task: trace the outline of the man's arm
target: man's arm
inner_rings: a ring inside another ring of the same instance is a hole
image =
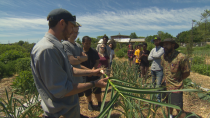
[[[71,65],[77,65],[87,60],[87,57],[83,56],[77,56],[77,58],[76,58],[72,55],[68,55],[68,59]]]
[[[100,70],[102,69],[98,68],[100,69],[90,70],[92,69],[86,70],[77,68],[73,67],[72,66],[73,71],[73,75],[77,77],[80,76],[100,76],[101,75]]]
[[[181,68],[182,76],[182,80],[186,79],[190,74],[190,68],[189,59],[185,56],[181,62],[180,64]]]
[[[151,57],[156,58],[161,58],[161,57],[164,53],[164,48],[160,48],[160,50],[156,52],[156,51],[153,52],[153,56]]]
[[[153,60],[153,49],[152,49],[148,57],[148,60],[151,61]]]
[[[73,84],[73,88],[70,92],[65,95],[65,96],[69,96],[77,94],[89,89],[93,87],[93,84],[90,82],[86,83],[81,83]],[[102,78],[104,79],[99,79],[95,81],[94,80],[95,86],[95,87],[99,87],[102,88],[106,87],[107,82],[108,78]]]
[[[92,70],[88,68],[82,65],[81,64],[81,69]]]

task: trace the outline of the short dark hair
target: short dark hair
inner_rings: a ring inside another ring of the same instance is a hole
[[[112,48],[110,49],[114,50],[116,47],[116,43],[112,38],[109,43],[110,44],[112,44]]]
[[[52,28],[54,28],[57,24],[59,21],[60,20],[50,20],[49,15],[47,18],[48,22],[49,20],[48,26],[49,24],[49,29]],[[64,20],[67,25],[68,23],[69,22]]]
[[[105,35],[104,37],[103,35],[103,40],[104,38],[108,40],[109,38]]]
[[[84,36],[82,39],[83,44],[85,41],[86,40],[90,40],[91,42],[91,38],[88,36]]]
[[[144,44],[147,48],[147,43],[143,43],[143,46]]]

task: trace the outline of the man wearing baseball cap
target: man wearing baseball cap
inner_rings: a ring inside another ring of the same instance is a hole
[[[68,60],[68,58],[65,52],[61,43],[61,40],[67,40],[77,28],[80,24],[76,22],[76,16],[73,16],[71,13],[64,9],[53,9],[49,14],[47,18],[49,22],[49,30],[45,35],[33,48],[31,54],[31,63],[32,71],[34,78],[35,84],[40,95],[42,99],[41,103],[44,113],[43,117],[52,118],[58,118],[61,116],[68,118],[80,118],[80,111],[78,94],[93,87],[105,87],[107,83],[107,78],[86,83],[76,83],[75,76],[101,76],[100,69],[92,70],[85,70],[79,69],[72,67]]]
[[[164,50],[160,45],[161,40],[160,37],[155,37],[154,40],[153,40],[156,47],[152,49],[148,57],[148,60],[151,61],[152,61],[151,69],[152,81],[153,84],[155,88],[156,86],[157,88],[161,86],[161,84],[163,76],[163,70],[161,64],[161,57],[164,53]],[[161,96],[159,93],[157,96],[157,101],[160,102],[161,100]]]
[[[164,48],[164,52],[165,52],[161,57],[161,66],[163,67],[163,71],[164,75],[162,83],[163,83],[166,85],[166,89],[169,90],[174,90],[183,89],[183,80],[187,78],[190,74],[190,67],[188,58],[183,54],[179,52],[176,50],[179,46],[172,38],[168,38],[159,44]],[[186,115],[185,114],[183,110],[183,92],[178,91],[176,92],[172,92],[167,94],[166,96],[162,97],[166,99],[166,103],[170,101],[170,103],[179,106],[182,110],[182,115]],[[170,117],[172,117],[173,108],[170,108]],[[170,100],[168,101],[167,102],[169,96]],[[177,113],[179,113],[179,110],[177,110]]]

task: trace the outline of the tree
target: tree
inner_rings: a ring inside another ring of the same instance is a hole
[[[144,36],[140,36],[137,38],[146,38]]]
[[[24,43],[24,41],[20,40],[18,43],[18,45],[22,46]]]
[[[166,33],[162,31],[158,31],[157,34],[157,36],[161,38],[162,41],[167,38],[173,38],[173,36],[167,32]]]
[[[82,44],[82,43],[79,37],[78,39],[77,37],[76,42],[79,43],[81,46]]]
[[[130,37],[131,39],[138,38],[138,37],[135,32],[134,32],[130,34]]]
[[[204,20],[205,24],[205,28],[204,39],[206,43],[207,36],[208,34],[207,35],[208,31],[206,30],[207,28],[208,17],[210,16],[210,11],[208,10],[204,10],[204,13],[201,13],[201,20]]]
[[[190,33],[190,31],[182,31],[184,32],[180,32],[176,37],[176,41],[182,43],[186,42],[189,37]]]
[[[97,46],[99,40],[95,38],[91,37],[91,47],[95,49]]]

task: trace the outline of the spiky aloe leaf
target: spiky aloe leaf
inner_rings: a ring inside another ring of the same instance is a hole
[[[36,101],[36,102],[30,105],[22,114],[20,118],[25,118],[26,115],[30,112],[31,112],[31,109],[35,106],[40,103],[40,101]]]

